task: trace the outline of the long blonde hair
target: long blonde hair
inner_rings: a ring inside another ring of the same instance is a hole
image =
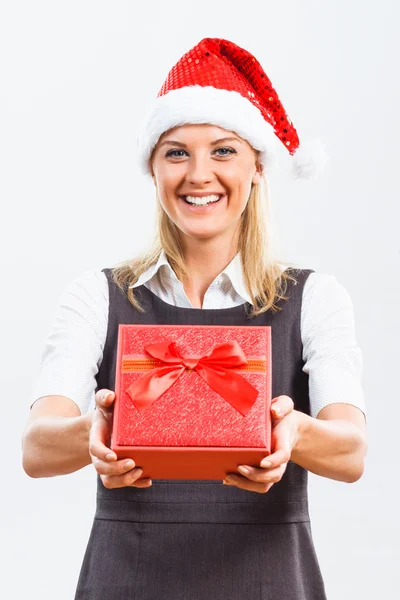
[[[276,305],[279,300],[286,300],[287,281],[297,281],[290,273],[290,268],[282,271],[280,264],[292,267],[291,263],[276,259],[271,227],[269,193],[266,182],[263,175],[259,184],[253,184],[246,207],[241,217],[238,241],[238,251],[240,252],[245,283],[252,301],[251,318],[269,310],[275,312],[282,309]],[[178,279],[182,280],[188,273],[184,260],[179,230],[163,209],[159,200],[156,201],[156,235],[150,248],[142,255],[118,264],[112,269],[112,279],[125,295],[134,308],[142,312],[144,311],[130,286],[136,283],[142,273],[157,261],[163,249],[168,260]]]

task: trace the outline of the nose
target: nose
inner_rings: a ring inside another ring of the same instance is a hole
[[[211,161],[206,157],[200,157],[192,157],[188,162],[187,177],[187,181],[195,185],[204,185],[212,181],[214,177]]]

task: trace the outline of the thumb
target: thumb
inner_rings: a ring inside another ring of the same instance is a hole
[[[105,415],[108,413],[112,412],[112,405],[115,399],[115,393],[111,390],[103,389],[98,391],[95,395],[95,400],[96,408],[98,409]]]
[[[285,395],[281,395],[272,399],[271,406],[271,415],[273,420],[280,420],[288,414],[293,411],[294,407],[293,400],[289,396]]]

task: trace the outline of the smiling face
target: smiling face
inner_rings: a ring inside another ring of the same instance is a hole
[[[162,207],[184,236],[199,238],[221,237],[229,241],[237,231],[241,216],[246,207],[252,185],[261,182],[261,167],[257,164],[255,151],[248,142],[232,132],[213,125],[181,125],[163,134],[158,141],[152,156],[152,177],[158,191],[158,196]]]

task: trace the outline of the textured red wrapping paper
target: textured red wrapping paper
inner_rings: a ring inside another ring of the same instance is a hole
[[[120,325],[118,336],[114,413],[111,447],[119,457],[131,457],[143,470],[143,476],[155,479],[223,479],[228,472],[235,472],[240,464],[259,465],[261,459],[270,454],[271,434],[270,406],[271,402],[271,328],[267,326]],[[174,365],[153,356],[149,350],[162,347],[176,350],[185,360],[173,359]],[[239,366],[230,367],[236,360],[221,355],[228,354],[233,346],[246,361]],[[169,376],[170,371],[174,380],[171,386],[160,394],[156,391],[162,377]],[[194,369],[198,360],[209,356],[204,376]],[[139,401],[139,395],[135,395],[135,391],[145,388],[144,401]],[[212,389],[214,379],[224,388]]]

